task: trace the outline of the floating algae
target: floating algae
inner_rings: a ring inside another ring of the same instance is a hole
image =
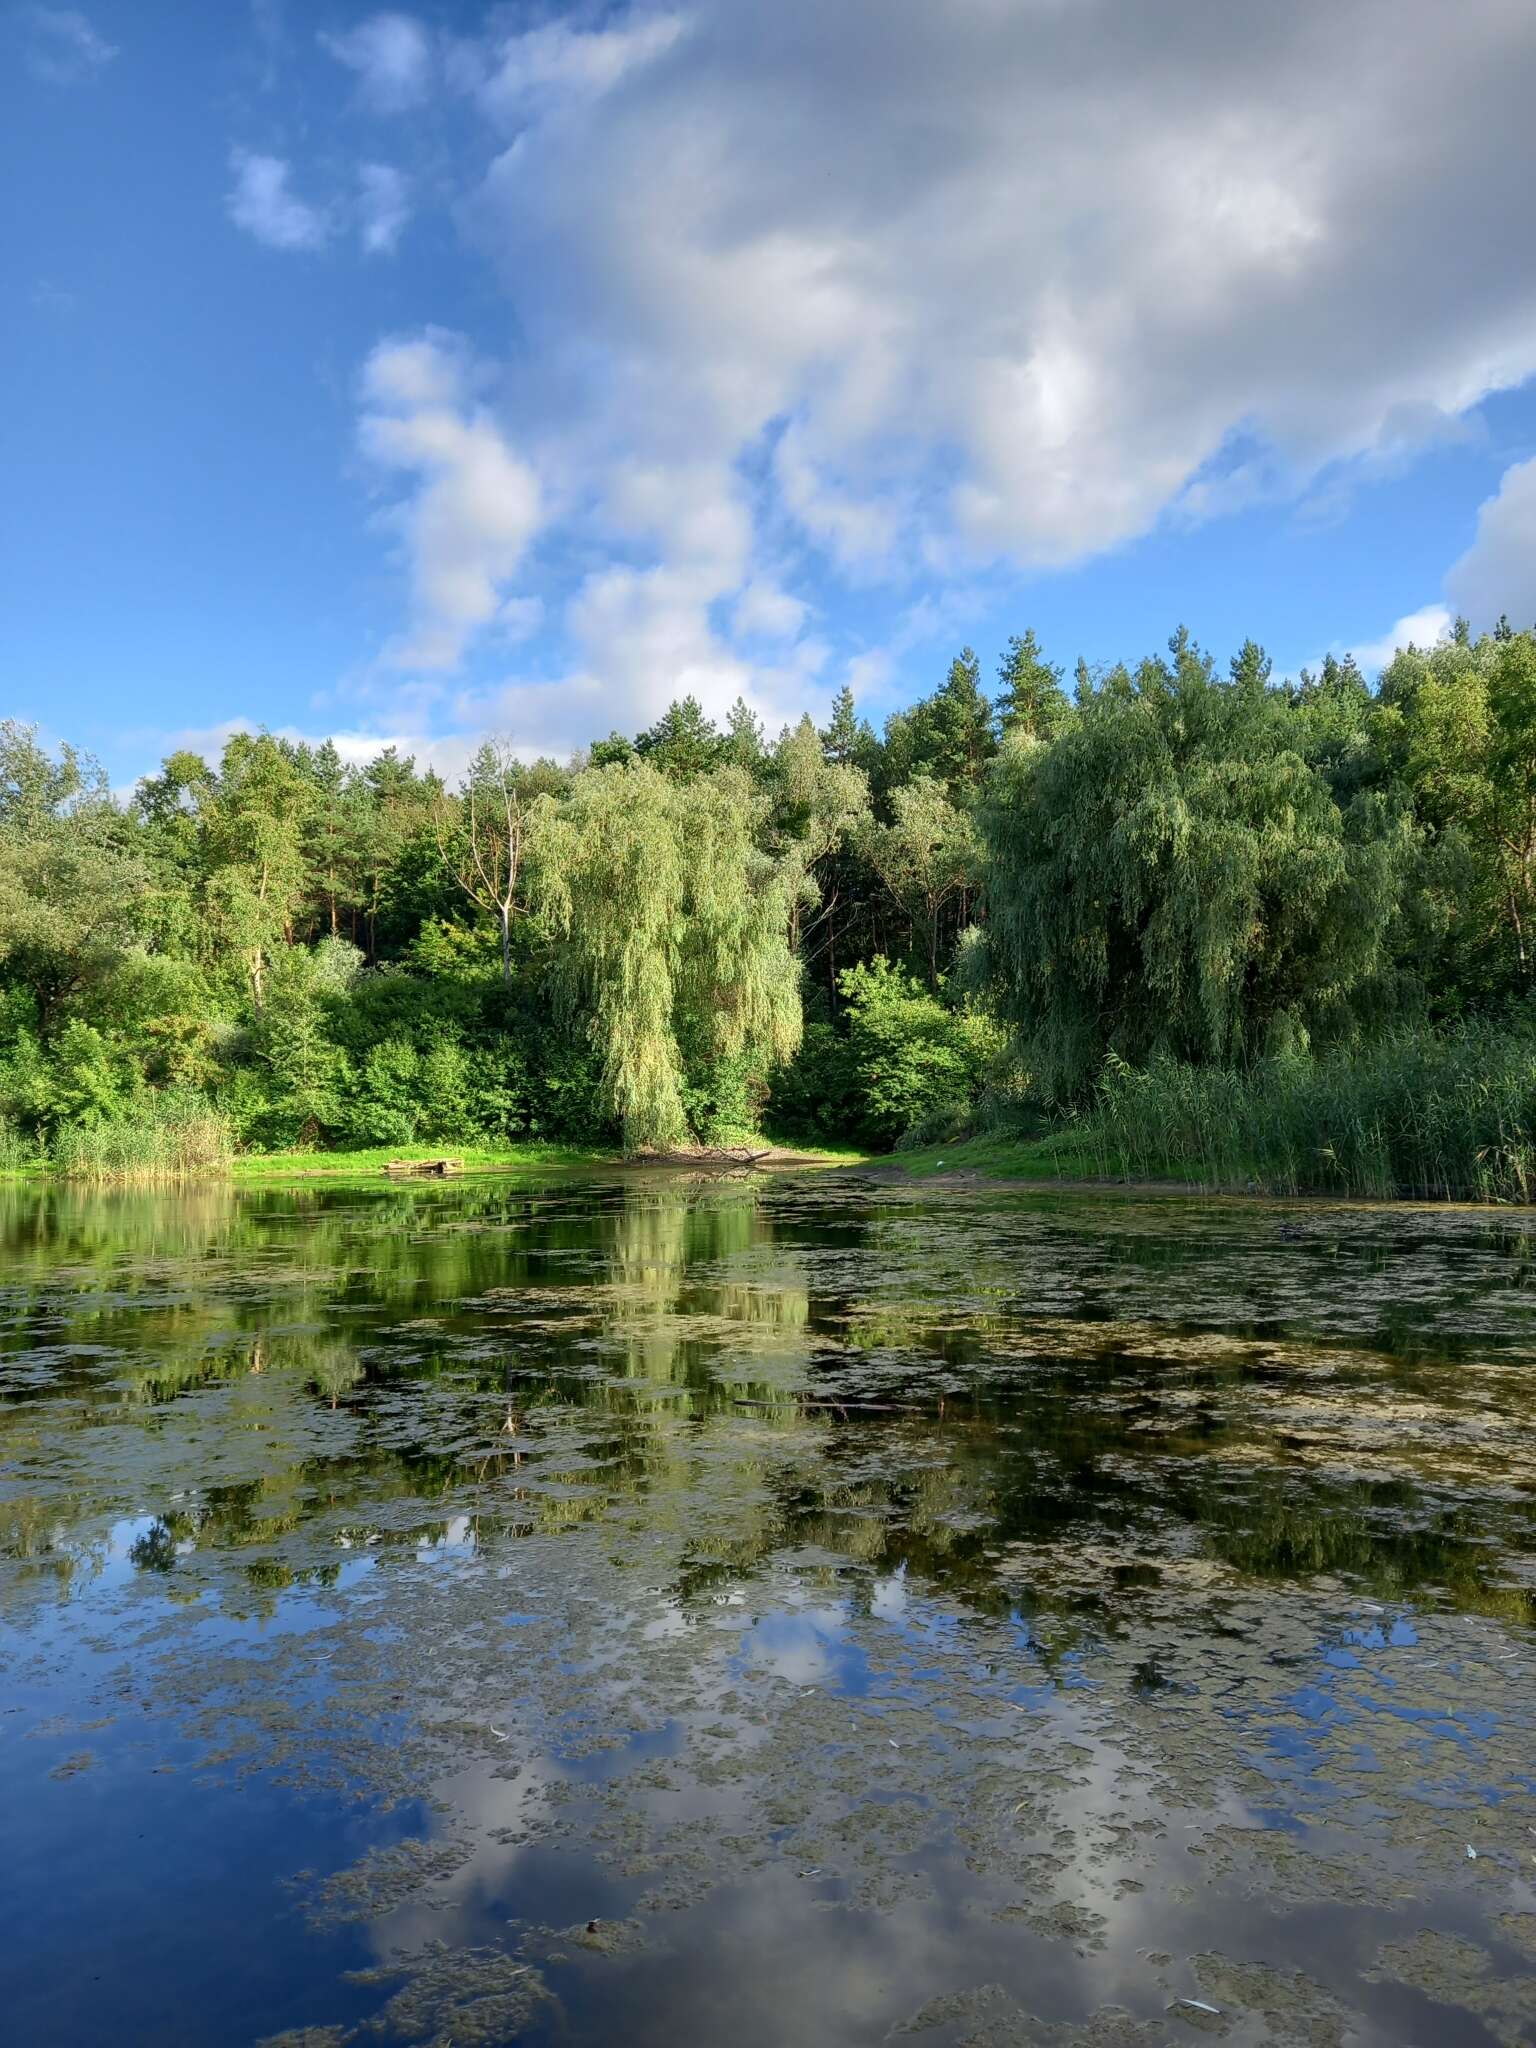
[[[1536,1944],[1536,1300],[1527,1284],[1536,1226],[1517,1216],[1057,1198],[792,1175],[729,1188],[549,1175],[545,1179],[187,1197],[0,1189],[0,1790],[11,1825],[0,1989],[18,2036],[36,2044],[486,2042],[932,2041],[1100,2048],[1214,2036],[1237,2044],[1527,2040]]]

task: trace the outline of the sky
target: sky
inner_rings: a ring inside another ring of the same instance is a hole
[[[643,0],[633,6],[432,5],[380,12],[311,0],[92,0],[88,8],[0,5],[0,390],[0,711],[93,750],[123,786],[178,744],[213,749],[238,725],[337,740],[356,759],[391,741],[453,773],[485,732],[533,756],[646,725],[689,691],[718,717],[741,695],[773,731],[848,685],[873,721],[934,687],[964,642],[993,669],[1009,635],[1032,627],[1055,661],[1138,659],[1183,623],[1223,661],[1251,634],[1287,674],[1335,649],[1377,667],[1400,642],[1536,616],[1536,12],[1529,0],[1158,0]]]

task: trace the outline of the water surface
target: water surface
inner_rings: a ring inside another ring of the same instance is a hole
[[[0,1186],[0,2006],[6,2038],[47,2048],[526,2044],[916,2043],[1107,2048],[1218,2037],[1233,2043],[1520,2043],[1536,2028],[1536,1221],[1500,1212],[1297,1208],[892,1185],[853,1175],[719,1179],[544,1174],[455,1184],[119,1195]]]

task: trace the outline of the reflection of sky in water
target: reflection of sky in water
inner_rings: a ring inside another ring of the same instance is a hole
[[[1267,1210],[917,1195],[835,1182],[692,1190],[639,1177],[627,1183],[140,1200],[0,1189],[0,1908],[0,2008],[37,2044],[243,2043],[310,2023],[362,2041],[881,2042],[908,2020],[933,2042],[1093,2044],[1184,2039],[1210,2005],[1234,2042],[1536,2040],[1536,1689],[1532,1685],[1536,1462],[1524,1221],[1303,1210],[1281,1238]]]
[[[797,1686],[821,1685],[843,1694],[862,1695],[869,1691],[869,1660],[859,1645],[849,1639],[844,1611],[840,1608],[822,1607],[798,1611],[779,1611],[755,1617],[743,1635],[741,1662],[758,1672],[768,1672]]]

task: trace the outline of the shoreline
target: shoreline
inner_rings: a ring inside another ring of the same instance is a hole
[[[1423,1191],[1376,1193],[1319,1187],[1286,1189],[1265,1186],[1256,1176],[1244,1182],[1218,1183],[1172,1174],[1149,1177],[1065,1172],[1049,1152],[1053,1139],[1012,1141],[964,1140],[908,1153],[891,1153],[871,1162],[863,1171],[883,1183],[958,1190],[991,1186],[1044,1193],[1173,1197],[1209,1200],[1403,1209],[1466,1210],[1482,1213],[1518,1212],[1534,1205]]]
[[[30,1183],[145,1190],[226,1184],[249,1186],[297,1181],[386,1178],[388,1165],[399,1162],[426,1163],[444,1156],[444,1146],[424,1144],[330,1152],[304,1150],[236,1155],[225,1168],[188,1175],[70,1175],[43,1163],[0,1170],[0,1185]],[[661,1157],[627,1156],[612,1149],[533,1145],[453,1148],[452,1155],[463,1167],[446,1179],[457,1180],[498,1173],[553,1168],[680,1174],[723,1178],[735,1173],[784,1168],[850,1169],[864,1164],[867,1154],[772,1145],[747,1165],[701,1151],[695,1160],[682,1152]],[[402,1184],[414,1183],[415,1176],[400,1176]]]

